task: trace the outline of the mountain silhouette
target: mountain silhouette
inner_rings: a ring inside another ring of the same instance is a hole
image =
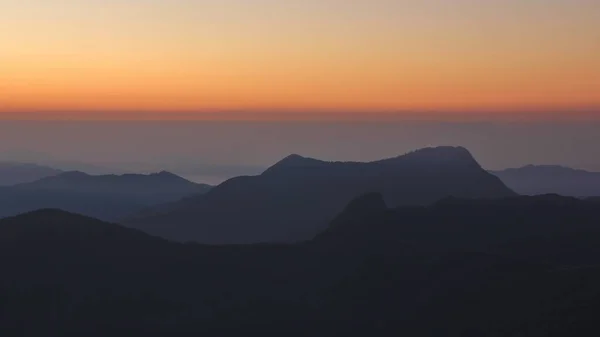
[[[147,175],[139,174],[107,175],[91,175],[77,171],[73,171],[45,178],[26,184],[19,185],[18,188],[23,189],[44,189],[85,192],[90,193],[117,193],[123,195],[139,196],[143,197],[149,194],[157,194],[164,195],[166,199],[175,200],[184,196],[207,191],[210,187],[209,185],[193,183],[183,178],[169,172],[164,171]]]
[[[91,249],[90,243],[96,242],[98,247],[93,247],[95,253],[98,253],[98,249],[105,249],[114,253],[116,246],[127,247],[137,245],[145,240],[152,242],[159,242],[164,240],[152,237],[140,231],[105,222],[84,216],[55,209],[42,209],[36,211],[0,220],[0,240],[5,244],[12,242],[19,242],[19,246],[22,250],[28,244],[34,244],[39,250],[46,250],[43,246],[47,245],[49,249],[56,249],[56,245],[77,245],[79,249]]]
[[[482,198],[493,198],[516,195],[496,177],[483,170],[467,150],[460,147],[439,147],[419,150],[397,157],[368,163],[356,162],[328,162],[296,155],[290,155],[266,170],[262,175],[233,178],[223,183],[204,195],[161,207],[124,220],[125,224],[168,239],[216,244],[231,243],[284,242],[307,240],[326,227],[331,219],[350,201],[356,196],[367,192],[380,191],[389,205],[421,205],[428,204],[447,196]]]
[[[600,247],[596,246],[600,239],[600,203],[556,195],[522,196],[491,200],[465,199],[450,197],[428,206],[385,208],[381,195],[374,193],[357,198],[346,209],[334,219],[328,229],[316,237],[315,241],[330,241],[329,246],[352,247],[356,244],[372,244],[371,249],[389,252],[402,248],[401,253],[406,254],[407,249],[416,252],[474,251],[511,257],[538,263],[564,264],[593,263],[600,260]]]
[[[490,172],[499,177],[506,185],[518,193],[525,195],[535,195],[552,193],[567,196],[581,197],[600,196],[600,173],[570,168],[562,166],[552,165],[530,165],[519,168],[514,168],[498,171],[492,171]]]
[[[94,176],[81,172],[66,172],[57,175],[43,178],[33,182],[0,188],[0,217],[14,215],[44,208],[55,208],[83,214],[105,220],[115,220],[140,211],[147,207],[177,200],[191,195],[202,194],[211,188],[207,185],[196,184],[168,172],[162,172],[148,175],[136,174]]]
[[[249,336],[314,336],[315,331],[331,336],[537,336],[596,336],[600,331],[595,319],[600,306],[600,227],[600,205],[594,202],[552,195],[535,197],[510,197],[493,200],[475,200],[450,197],[428,206],[387,207],[382,194],[373,192],[354,198],[324,231],[311,240],[300,244],[270,244],[215,246],[171,242],[131,229],[63,211],[47,209],[0,220],[0,260],[3,276],[0,280],[0,324],[4,336],[42,335],[63,336]]]
[[[30,182],[43,178],[60,174],[62,171],[50,167],[33,164],[12,162],[0,162],[0,186],[7,186]]]

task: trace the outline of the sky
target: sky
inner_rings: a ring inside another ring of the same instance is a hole
[[[0,119],[41,119],[174,120],[197,119],[222,120],[333,120],[422,119],[452,121],[489,120],[519,118],[546,120],[600,119],[600,0],[307,0],[299,1],[261,0],[0,0]]]

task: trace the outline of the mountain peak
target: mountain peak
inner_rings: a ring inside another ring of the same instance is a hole
[[[408,153],[407,156],[421,156],[425,157],[446,158],[453,158],[451,159],[460,158],[464,159],[467,158],[471,159],[473,157],[469,150],[464,147],[460,146],[440,146],[436,147],[428,147],[416,150]]]
[[[170,179],[183,179],[183,178],[171,172],[164,170],[159,172],[150,174],[150,176],[161,177],[159,178]]]
[[[470,151],[461,146],[441,146],[437,147],[431,147],[419,149],[398,157],[387,160],[388,161],[396,161],[401,160],[415,162],[419,163],[444,164],[444,165],[474,167],[480,168],[481,167],[470,152]]]
[[[176,175],[175,174],[165,170],[163,170],[157,173],[155,173],[156,175],[163,176],[178,176]]]
[[[315,159],[311,158],[302,156],[298,154],[292,154],[287,156],[281,160],[276,164],[283,165],[303,165],[309,163],[319,163],[322,161]]]
[[[298,154],[293,153],[285,157],[283,160],[302,160],[307,158]]]
[[[297,168],[301,168],[321,166],[321,165],[326,164],[326,162],[316,159],[306,157],[296,154],[292,154],[287,156],[266,170],[264,173],[271,173],[276,172],[282,169]]]

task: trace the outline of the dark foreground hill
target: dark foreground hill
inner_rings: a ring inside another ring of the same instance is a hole
[[[54,176],[62,173],[62,171],[52,168],[35,164],[8,162],[0,162],[0,186],[7,186],[31,182],[47,177]]]
[[[348,162],[327,162],[295,155],[288,156],[258,176],[234,178],[214,188],[208,194],[145,212],[122,223],[168,239],[216,244],[271,242],[290,242],[308,239],[327,227],[328,222],[356,195],[379,190],[390,205],[425,205],[447,196],[474,198],[494,198],[516,195],[496,177],[483,170],[467,150],[460,147],[439,147],[419,150],[402,156],[368,163]]]
[[[396,251],[400,247],[409,247],[411,252],[434,252],[467,251],[506,256],[535,263],[574,265],[587,265],[596,263],[600,257],[600,213],[600,203],[555,195],[546,195],[531,197],[524,196],[492,200],[470,200],[454,198],[446,198],[430,206],[387,208],[380,194],[371,193],[354,200],[332,223],[328,229],[313,240],[349,250],[356,246],[358,250],[373,249],[378,252]]]
[[[521,168],[513,168],[499,171],[490,172],[497,176],[509,187],[519,194],[528,195],[536,195],[552,193],[567,196],[581,197],[600,196],[600,173],[596,172],[592,172],[560,166],[546,165],[529,165]]]
[[[431,206],[388,209],[379,194],[369,194],[354,200],[332,223],[329,229],[309,242],[291,245],[208,246],[168,242],[131,229],[60,211],[44,210],[0,221],[0,325],[3,336],[361,336],[597,336],[600,331],[595,319],[600,305],[600,210],[598,203],[553,196],[508,198],[494,201],[447,199]]]
[[[105,220],[114,220],[138,212],[147,207],[176,200],[193,195],[205,193],[211,186],[196,184],[168,172],[163,172],[149,175],[135,174],[95,176],[80,172],[66,172],[32,182],[0,188],[0,217],[10,216],[43,208],[56,208],[79,213]]]

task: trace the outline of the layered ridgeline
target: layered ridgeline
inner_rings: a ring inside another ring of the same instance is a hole
[[[358,198],[348,205],[344,211],[334,219],[328,229],[317,236],[314,241],[349,251],[357,250],[378,253],[398,252],[398,246],[410,252],[441,252],[460,251],[479,252],[509,257],[525,261],[555,265],[592,265],[597,263],[600,256],[600,203],[592,199],[584,200],[556,195],[522,196],[490,200],[472,200],[449,197],[427,206],[388,208],[380,193],[371,193]]]
[[[340,213],[326,230],[311,241],[293,245],[258,245],[208,246],[176,243],[150,236],[139,231],[60,211],[43,210],[0,221],[0,263],[3,273],[0,279],[0,324],[3,336],[249,336],[316,336],[402,336],[597,336],[600,331],[596,319],[600,301],[600,203],[556,196],[516,197],[484,201],[449,198],[429,206],[387,207],[381,194],[371,193],[355,199]]]
[[[138,216],[124,220],[124,224],[168,239],[216,244],[229,243],[287,242],[308,239],[327,226],[328,222],[351,200],[358,195],[374,191],[381,192],[389,205],[422,205],[431,203],[448,196],[475,198],[494,198],[516,195],[496,177],[483,170],[467,150],[461,147],[439,147],[419,150],[397,157],[368,163],[354,162],[328,162],[295,155],[288,156],[258,176],[238,177],[225,182],[204,195],[146,211]]]
[[[62,171],[50,167],[27,163],[7,162],[0,162],[0,186],[7,186],[31,182],[47,177],[54,176],[62,173]]]
[[[536,195],[552,193],[567,196],[581,197],[600,196],[600,173],[553,165],[530,165],[520,168],[514,168],[498,171],[491,171],[491,173],[497,176],[510,188],[520,194],[527,195]]]
[[[46,177],[36,181],[7,187],[0,187],[0,217],[10,216],[43,208],[55,208],[75,212],[105,220],[115,220],[138,212],[147,207],[173,201],[193,195],[202,194],[209,190],[210,186],[193,183],[173,174],[167,172],[145,175],[140,174],[108,175],[95,176],[80,172],[66,172],[54,176]]]

